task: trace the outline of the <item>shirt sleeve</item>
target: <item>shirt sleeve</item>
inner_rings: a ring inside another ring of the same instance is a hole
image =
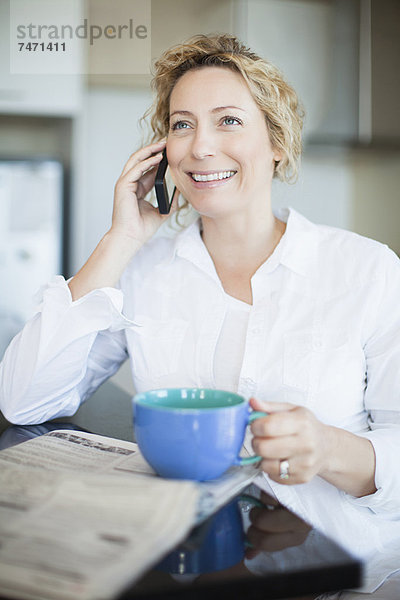
[[[121,290],[114,288],[105,288],[93,291],[74,302],[64,277],[56,276],[39,293],[40,304],[36,314],[13,340],[6,351],[0,366],[0,408],[6,419],[15,424],[37,424],[56,417],[72,415],[83,401],[106,379],[115,373],[119,366],[128,357],[124,329],[136,326],[122,315],[123,295]]]
[[[375,512],[400,512],[400,471],[399,467],[400,447],[400,260],[393,252],[383,245],[384,256],[381,264],[383,272],[381,287],[375,307],[370,313],[369,332],[364,349],[366,358],[367,370],[366,387],[364,400],[365,408],[368,413],[370,431],[361,434],[373,443],[376,460],[375,484],[378,491],[374,494],[360,498],[348,497],[351,502],[368,507]]]

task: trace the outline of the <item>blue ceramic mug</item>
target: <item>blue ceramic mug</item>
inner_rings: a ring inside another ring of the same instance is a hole
[[[259,456],[240,458],[239,453],[242,446],[247,425],[255,419],[267,416],[262,412],[251,411],[247,401],[240,395],[226,391],[200,388],[171,388],[150,391],[137,394],[133,399],[135,439],[145,459],[161,477],[179,479],[188,479],[200,481],[217,478],[233,465],[244,465],[256,463],[261,460]]]

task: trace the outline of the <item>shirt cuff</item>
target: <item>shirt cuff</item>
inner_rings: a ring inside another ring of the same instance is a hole
[[[366,507],[377,513],[393,513],[398,515],[400,512],[400,472],[398,466],[398,458],[400,455],[400,427],[394,427],[377,429],[373,431],[364,432],[360,435],[370,440],[373,445],[376,459],[375,479],[375,483],[377,490],[374,494],[357,498],[343,492],[348,501],[354,505]]]
[[[77,300],[73,301],[68,283],[63,276],[57,275],[52,278],[47,284],[41,287],[33,299],[37,305],[36,312],[43,312],[45,306],[50,304],[60,315],[64,314],[66,309],[73,308],[78,311],[83,316],[87,316],[88,322],[98,321],[96,329],[101,330],[107,329],[111,331],[117,331],[128,328],[140,327],[141,325],[125,317],[122,313],[124,297],[122,290],[111,287],[106,287],[93,290]]]

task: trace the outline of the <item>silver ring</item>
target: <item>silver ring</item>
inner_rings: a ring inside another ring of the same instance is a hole
[[[279,464],[279,468],[280,472],[279,477],[281,479],[288,479],[289,477],[289,464],[288,460],[281,460]]]

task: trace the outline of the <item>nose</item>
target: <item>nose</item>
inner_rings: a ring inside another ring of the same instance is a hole
[[[214,156],[216,153],[216,143],[215,134],[208,128],[204,126],[199,125],[196,130],[192,138],[191,151],[193,157],[200,160],[210,156]]]

